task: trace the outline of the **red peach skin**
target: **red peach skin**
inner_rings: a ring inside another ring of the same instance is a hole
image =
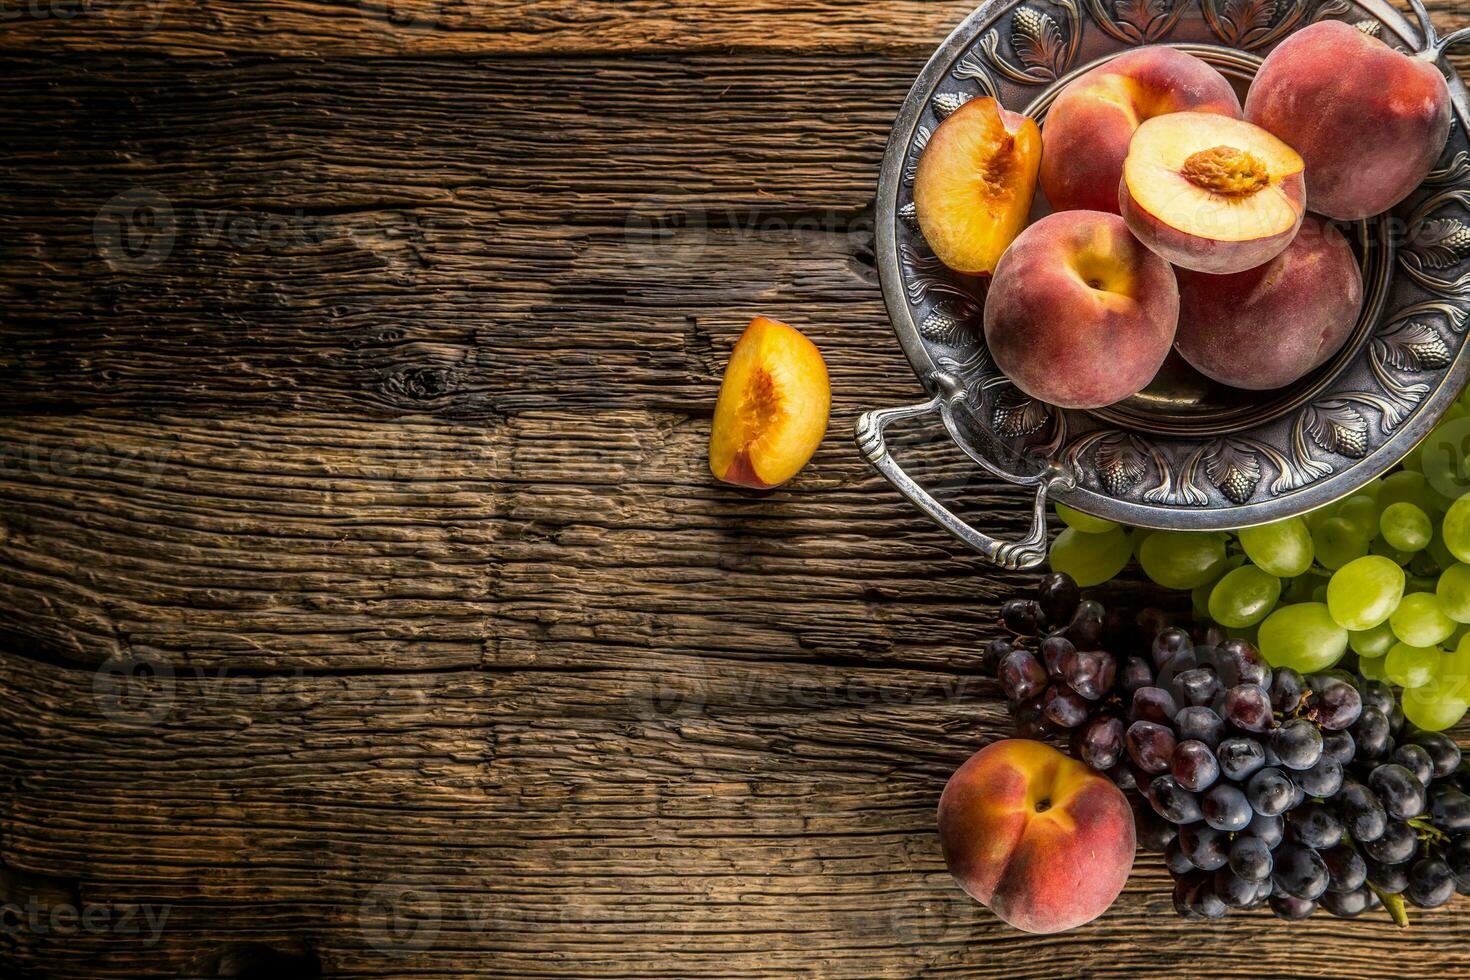
[[[1240,119],[1242,106],[1228,80],[1204,61],[1171,47],[1156,45],[1134,49],[1081,75],[1068,84],[1049,109],[1044,120],[1040,184],[1054,211],[1079,209],[1118,212],[1117,190],[1132,134],[1142,122],[1156,115],[1186,110],[1217,113]]]
[[[943,853],[948,868],[962,888],[1009,924],[1030,933],[1050,934],[1081,926],[1104,913],[1120,893],[1132,868],[1136,844],[1133,813],[1122,793],[1109,780],[1045,744],[1023,739],[1008,739],[991,744],[975,754],[952,775],[941,796],[938,817]]]
[[[1405,55],[1340,21],[1323,21],[1292,34],[1268,55],[1249,90],[1245,117],[1290,144],[1304,158],[1307,202],[1312,211],[1337,219],[1354,220],[1382,213],[1395,206],[1422,183],[1445,148],[1450,128],[1451,113],[1448,87],[1438,67],[1428,61]]]
[[[1097,408],[1116,402],[1145,388],[1163,363],[1173,343],[1178,315],[1178,292],[1171,266],[1136,240],[1120,216],[1093,211],[1063,211],[1044,217],[1022,233],[1000,260],[985,303],[984,333],[994,362],[1022,392],[1050,404],[1071,408]]]
[[[1205,375],[1227,385],[1247,389],[1271,389],[1290,384],[1328,360],[1340,349],[1357,322],[1364,298],[1359,265],[1346,239],[1335,227],[1310,214],[1287,249],[1266,265],[1233,275],[1215,276],[1176,269],[1181,297],[1180,324],[1175,346],[1186,361]]]

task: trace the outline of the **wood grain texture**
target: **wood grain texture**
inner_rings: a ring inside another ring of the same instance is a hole
[[[67,978],[214,976],[329,977],[1441,977],[1470,971],[1470,924],[1462,901],[1405,934],[1378,920],[1285,926],[1259,914],[1188,928],[1172,916],[1162,866],[1146,854],[1119,905],[1086,930],[1041,940],[1011,932],[953,887],[939,856],[932,815],[945,778],[972,750],[1009,730],[993,683],[975,675],[999,602],[1031,577],[993,571],[928,524],[858,460],[848,437],[860,409],[914,399],[918,388],[887,327],[872,268],[870,203],[889,120],[930,47],[968,8],[948,2],[451,3],[391,31],[358,3],[97,3],[71,18],[57,5],[5,22],[0,165],[0,957],[0,977]],[[712,483],[703,456],[718,377],[732,342],[755,312],[791,319],[819,342],[835,380],[833,428],[812,464],[789,488],[758,498]],[[1021,495],[967,470],[937,432],[912,431],[900,451],[958,507],[1002,536],[1023,531]]]
[[[437,56],[646,54],[670,51],[809,51],[924,56],[978,5],[960,0],[619,0],[280,0],[267,4],[241,4],[218,0],[178,3],[167,0],[26,0],[9,4],[0,48],[26,52],[71,50],[163,53],[175,57],[218,57],[245,53],[297,57],[424,55]],[[1453,23],[1466,15],[1458,0],[1425,0],[1439,22]]]

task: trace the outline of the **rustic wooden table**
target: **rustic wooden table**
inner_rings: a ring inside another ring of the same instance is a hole
[[[368,977],[1451,976],[1470,970],[1470,904],[1428,915],[1408,934],[1382,920],[1285,925],[1259,914],[1201,927],[1174,919],[1159,859],[1146,855],[1118,905],[1092,927],[1041,940],[1010,931],[953,887],[938,854],[933,807],[951,769],[1007,726],[994,686],[976,671],[998,599],[1030,578],[993,572],[931,527],[867,470],[848,440],[858,410],[913,399],[919,390],[887,328],[872,263],[871,200],[887,127],[913,75],[969,3],[908,0],[340,0],[29,0],[5,5],[0,123],[0,405],[0,975],[7,977]],[[719,375],[730,344],[757,311],[798,323],[825,351],[835,384],[832,431],[810,468],[789,488],[758,500],[711,482],[703,454]],[[1020,531],[1022,499],[950,458],[933,466],[998,531]],[[1444,28],[1468,19],[1442,0]]]

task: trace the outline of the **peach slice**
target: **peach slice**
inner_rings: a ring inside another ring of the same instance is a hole
[[[1173,268],[1137,241],[1117,214],[1089,211],[1063,211],[1042,218],[1021,234],[1000,262],[985,301],[984,334],[994,362],[1021,391],[1047,403],[1068,408],[1098,408],[1140,392],[1152,380],[1172,348],[1178,319],[1179,299]]]
[[[1162,114],[1185,111],[1216,113],[1240,119],[1241,105],[1229,81],[1203,60],[1163,44],[1136,48],[1080,75],[1065,87],[1044,117],[1044,149],[1039,176],[1040,185],[1054,211],[1082,209],[1117,213],[1119,206],[1116,191],[1132,135],[1142,122]]]
[[[790,480],[810,460],[826,432],[830,406],[830,382],[825,362],[815,345],[794,327],[765,317],[755,317],[735,345],[721,385],[714,416],[709,452],[710,470],[719,480],[754,489],[769,489]]]
[[[1131,230],[1143,243],[1173,264],[1198,272],[1226,275],[1263,265],[1282,252],[1294,238],[1305,214],[1304,164],[1301,157],[1281,140],[1253,124],[1217,115],[1187,112],[1155,117],[1139,127],[1130,146],[1119,191],[1120,209]]]
[[[979,275],[992,273],[1002,253],[1023,229],[1032,205],[1042,148],[1040,129],[1031,118],[1001,108],[995,98],[976,98],[960,107],[935,130],[919,162],[914,187],[914,203],[921,232],[937,257],[954,271]]]
[[[1422,183],[1443,151],[1451,128],[1451,97],[1445,78],[1430,56],[1411,57],[1345,23],[1330,20],[1316,23],[1291,35],[1268,55],[1251,86],[1246,103],[1246,117],[1290,143],[1307,161],[1306,182],[1311,209],[1332,219],[1353,220],[1379,214],[1397,205]]]

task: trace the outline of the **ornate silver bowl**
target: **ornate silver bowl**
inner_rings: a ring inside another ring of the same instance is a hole
[[[884,159],[877,200],[877,254],[883,294],[899,342],[930,397],[918,404],[864,413],[857,426],[857,443],[877,470],[927,515],[995,563],[1015,569],[1039,564],[1046,555],[1046,511],[1049,496],[1088,513],[1137,526],[1197,530],[1233,529],[1294,516],[1350,493],[1396,464],[1430,429],[1470,377],[1470,144],[1466,90],[1441,56],[1465,31],[1440,39],[1417,0],[1418,29],[1382,0],[990,0],[960,25],[925,66],[900,110]],[[913,217],[912,184],[917,161],[936,125],[966,100],[984,94],[1045,124],[1045,113],[1065,83],[1090,68],[1139,44],[1170,44],[1197,55],[1242,86],[1253,76],[1265,53],[1293,31],[1324,18],[1342,19],[1405,50],[1433,53],[1449,80],[1455,116],[1446,152],[1426,183],[1391,213],[1358,223],[1354,243],[1364,274],[1365,307],[1353,333],[1338,356],[1297,383],[1273,392],[1243,392],[1210,382],[1173,357],[1148,389],[1124,402],[1095,411],[1061,410],[1026,397],[997,370],[984,345],[979,283],[945,268],[928,249]],[[889,452],[884,431],[893,422],[936,415],[958,447],[984,470],[1035,492],[1032,528],[1021,542],[1000,542],[966,523],[912,478]]]

